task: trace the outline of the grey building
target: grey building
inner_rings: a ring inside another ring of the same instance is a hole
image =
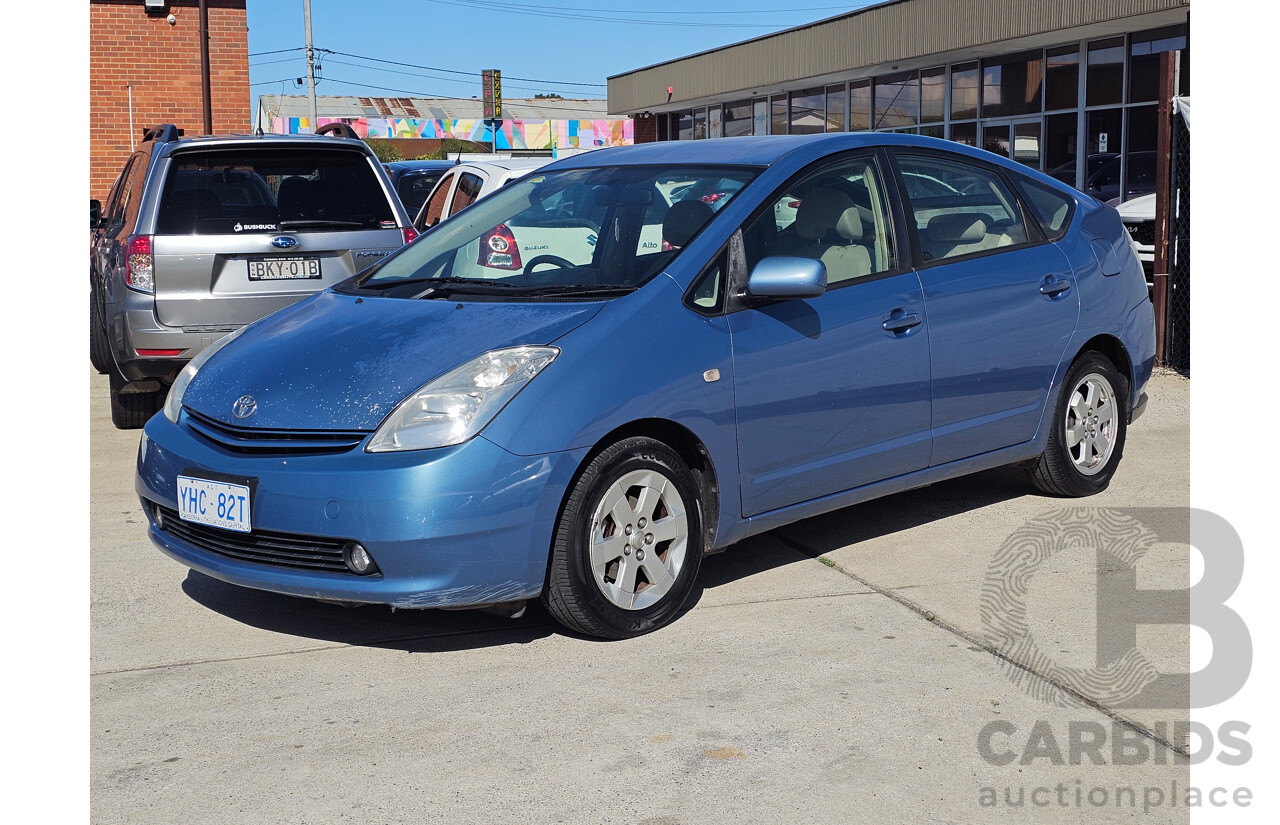
[[[891,0],[821,21],[609,77],[608,111],[636,119],[636,141],[708,139],[741,135],[875,130],[918,133],[980,146],[1044,171],[1103,199],[1124,199],[1155,190],[1156,148],[1168,125],[1157,113],[1162,79],[1179,95],[1190,94],[1189,0]]]

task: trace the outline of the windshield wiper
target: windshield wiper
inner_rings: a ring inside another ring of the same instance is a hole
[[[636,287],[628,285],[565,284],[523,289],[518,292],[521,297],[559,295],[592,296],[608,296],[626,294],[635,291]]]
[[[280,230],[311,228],[360,228],[364,226],[361,222],[320,219],[298,219],[278,222],[278,226]]]

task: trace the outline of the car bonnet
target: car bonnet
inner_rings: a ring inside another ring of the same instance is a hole
[[[325,291],[259,321],[211,358],[199,371],[184,394],[183,407],[237,428],[300,430],[374,430],[399,402],[434,378],[486,351],[520,345],[546,345],[587,321],[602,309],[603,303],[512,303],[358,297]],[[252,406],[254,410],[243,418],[236,416]],[[236,403],[247,395],[256,403]]]

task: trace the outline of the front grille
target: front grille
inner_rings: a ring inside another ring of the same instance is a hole
[[[181,520],[177,511],[156,504],[155,513],[163,518],[161,531],[208,552],[228,558],[297,569],[341,573],[349,572],[343,556],[343,548],[348,540],[259,530],[241,533]]]
[[[349,451],[361,443],[369,434],[364,431],[336,430],[328,431],[257,429],[229,425],[186,408],[188,428],[204,439],[226,450],[244,455],[310,455],[339,453]]]
[[[1126,228],[1135,242],[1142,246],[1153,246],[1155,242],[1155,233],[1154,220],[1137,223],[1130,223],[1126,224]]]

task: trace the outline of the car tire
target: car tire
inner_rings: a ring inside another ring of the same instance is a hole
[[[1121,460],[1127,432],[1127,383],[1107,357],[1095,351],[1088,351],[1078,357],[1066,374],[1050,422],[1050,429],[1045,450],[1028,470],[1032,483],[1043,492],[1056,496],[1079,497],[1096,494],[1106,489]]]
[[[110,403],[112,422],[117,429],[125,430],[142,428],[146,423],[160,408],[164,401],[165,391],[141,392],[121,392],[128,382],[114,368],[109,371],[109,381]]]
[[[556,619],[573,631],[600,638],[619,639],[646,634],[673,621],[690,594],[703,556],[702,516],[696,481],[684,461],[664,443],[634,436],[609,446],[590,461],[565,500],[554,536],[543,603]]]
[[[92,292],[90,296],[90,361],[95,370],[100,374],[108,374],[111,364],[111,357],[106,329]]]

